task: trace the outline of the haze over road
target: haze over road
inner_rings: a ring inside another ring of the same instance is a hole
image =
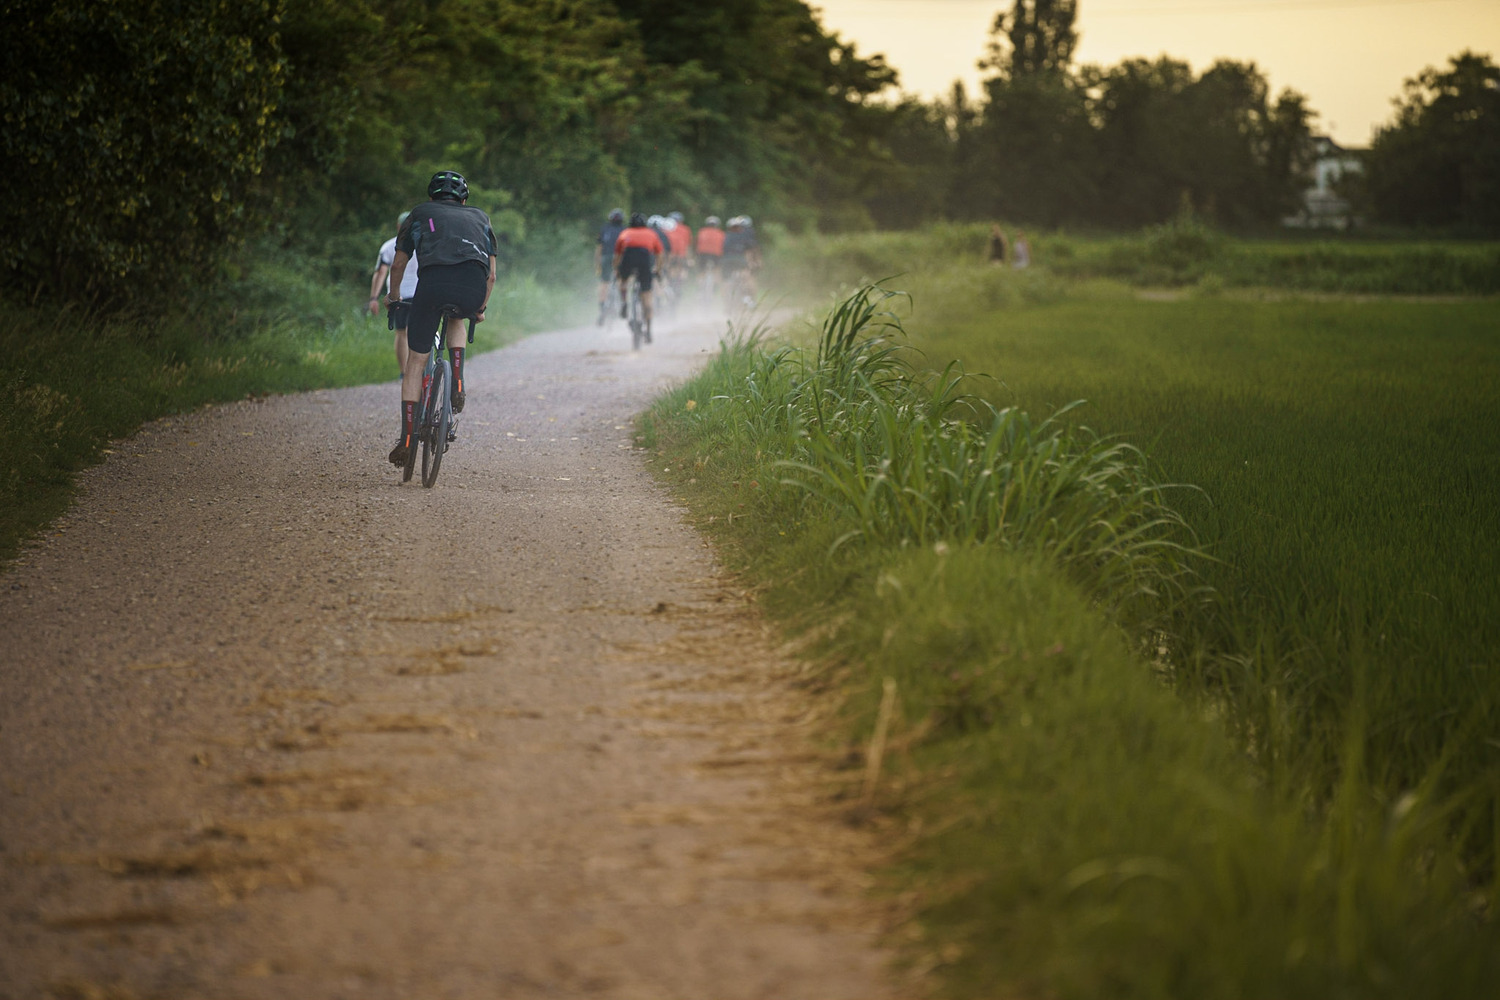
[[[689,372],[717,343],[713,326],[668,330],[637,355],[619,326],[542,335],[470,363],[470,402],[436,490],[401,484],[384,460],[397,424],[393,384],[230,404],[151,424],[86,475],[77,506],[0,578],[0,612],[8,626],[0,661],[0,997],[234,998],[641,997],[880,997],[888,994],[862,874],[873,847],[829,808],[830,770],[808,741],[811,701],[788,690],[795,671],[633,448],[630,421],[660,387]]]

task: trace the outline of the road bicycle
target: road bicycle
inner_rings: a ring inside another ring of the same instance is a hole
[[[632,350],[638,350],[643,343],[651,344],[651,334],[645,322],[638,277],[633,276],[629,279],[627,305],[627,318],[632,337]]]
[[[724,293],[726,311],[732,314],[755,306],[755,298],[749,293],[752,286],[752,274],[747,267],[741,266],[732,271],[724,280],[721,286]]]
[[[719,268],[717,259],[705,259],[700,256],[699,297],[703,302],[710,303],[714,301]]]
[[[617,318],[621,302],[618,281],[611,279],[608,283],[608,288],[600,322],[606,331],[611,330]]]
[[[450,318],[467,318],[467,342],[473,344],[475,320],[455,304],[445,304],[440,308],[441,316],[437,342],[427,356],[421,391],[413,415],[414,431],[421,455],[421,482],[424,488],[430,488],[436,483],[443,456],[457,437],[457,419],[452,409],[453,376],[450,360],[440,357],[445,342],[447,323]],[[408,451],[405,465],[402,469],[402,483],[410,481],[415,471],[418,448],[413,446]],[[405,301],[392,303],[392,310],[399,305],[410,305]]]

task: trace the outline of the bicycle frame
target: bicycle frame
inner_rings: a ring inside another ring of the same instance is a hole
[[[435,484],[443,455],[454,438],[456,421],[451,409],[451,395],[454,383],[451,363],[439,355],[447,344],[448,320],[464,316],[455,304],[444,304],[440,309],[441,317],[436,340],[426,356],[421,385],[413,416],[413,441],[402,474],[402,482],[411,480],[415,467],[418,448],[422,451],[422,485],[428,489]],[[473,343],[475,320],[469,315],[467,325],[467,343]],[[396,306],[409,306],[409,301],[399,300],[391,303],[392,327]],[[442,398],[434,400],[433,385],[442,385]]]

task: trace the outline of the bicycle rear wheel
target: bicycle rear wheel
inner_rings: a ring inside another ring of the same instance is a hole
[[[423,400],[419,398],[413,418],[413,438],[408,448],[405,463],[402,467],[402,483],[408,482],[412,479],[415,466],[417,450],[417,441],[420,437],[423,423],[425,419],[424,414]]]
[[[434,368],[427,408],[427,417],[421,425],[422,485],[430,489],[436,482],[443,455],[448,447],[448,434],[452,419],[450,390],[451,372],[448,360],[438,361]]]

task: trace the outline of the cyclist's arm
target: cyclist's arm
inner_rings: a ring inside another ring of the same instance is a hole
[[[381,288],[386,277],[390,272],[390,267],[381,261],[375,270],[372,281],[368,303],[372,315],[377,311],[376,307],[379,301]]]
[[[496,279],[497,259],[495,255],[491,255],[489,259],[489,268],[484,299],[475,316],[475,322],[482,322],[485,317],[488,302],[491,296]]]
[[[395,258],[391,268],[390,292],[387,298],[388,302],[400,301],[400,290],[405,271],[410,260],[410,255],[403,251],[398,249],[395,254]]]

